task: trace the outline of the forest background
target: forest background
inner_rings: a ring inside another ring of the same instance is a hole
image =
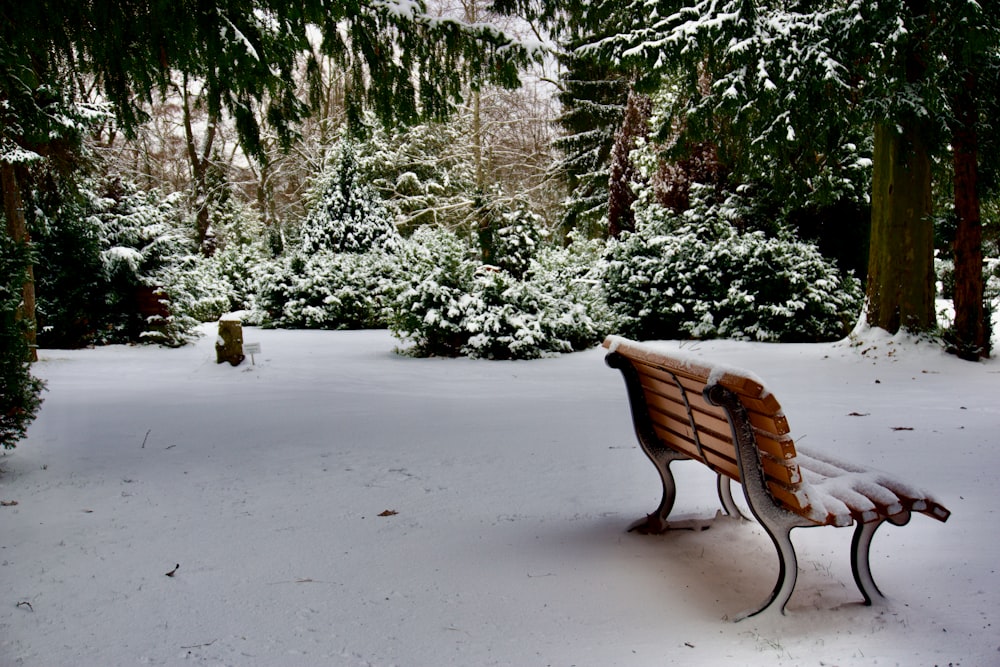
[[[947,348],[970,361],[990,355],[990,314],[1000,292],[1000,166],[995,119],[1000,117],[1000,20],[996,9],[973,2],[915,0],[790,3],[755,0],[580,3],[484,2],[288,2],[245,0],[152,7],[128,3],[3,2],[0,53],[0,169],[6,230],[0,264],[3,345],[2,442],[12,447],[38,409],[42,384],[30,375],[31,349],[131,342],[183,345],[201,323],[238,310],[247,324],[295,328],[390,328],[410,353],[507,359],[584,349],[612,331],[643,339],[728,337],[762,341],[816,341],[843,338],[858,322],[938,336]],[[938,298],[954,305],[939,313]]]

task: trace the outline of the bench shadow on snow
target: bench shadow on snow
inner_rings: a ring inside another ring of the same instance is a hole
[[[630,520],[624,513],[578,519],[547,527],[540,540],[533,534],[525,548],[561,550],[572,555],[576,577],[607,590],[609,607],[633,605],[645,614],[661,614],[664,621],[680,616],[691,616],[694,623],[716,618],[723,627],[743,611],[754,607],[767,597],[778,578],[778,561],[773,544],[758,523],[717,514],[678,514],[667,533],[652,536],[629,530]],[[873,629],[885,623],[883,615],[896,616],[908,604],[894,600],[890,590],[888,603],[867,608],[853,581],[845,546],[837,539],[811,539],[807,531],[793,531],[793,538],[800,550],[798,581],[785,616],[774,610],[731,626],[743,630],[754,627],[768,627],[785,633],[814,635],[819,627],[850,632],[862,623]],[[849,543],[851,531],[842,531],[842,536]],[[891,563],[881,562],[879,570],[889,569]]]

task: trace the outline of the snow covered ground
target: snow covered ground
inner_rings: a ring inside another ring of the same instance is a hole
[[[787,615],[730,622],[730,617],[765,598],[777,578],[777,556],[757,525],[718,517],[711,476],[698,464],[678,465],[678,518],[705,518],[709,529],[653,537],[625,533],[628,523],[654,509],[659,498],[658,477],[635,443],[621,377],[603,364],[603,349],[529,362],[416,359],[398,355],[388,332],[246,331],[245,341],[261,343],[262,353],[237,368],[215,364],[211,327],[198,343],[179,349],[121,346],[75,351],[44,351],[34,371],[49,384],[41,414],[17,449],[0,458],[0,665],[517,665],[966,665],[1000,665],[1000,485],[1000,362],[963,363],[932,346],[866,334],[863,344],[771,345],[719,341],[683,345],[726,363],[745,366],[764,378],[783,403],[800,442],[888,470],[935,493],[954,513],[945,525],[918,514],[906,528],[884,527],[871,554],[875,579],[892,600],[882,607],[861,607],[848,562],[851,529],[796,530],[801,575]]]

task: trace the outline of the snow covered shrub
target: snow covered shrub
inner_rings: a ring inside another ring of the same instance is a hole
[[[465,314],[472,302],[471,287],[478,263],[471,247],[452,232],[438,227],[425,226],[418,229],[404,246],[399,258],[407,273],[394,288],[395,296],[391,304],[390,328],[399,339],[414,342],[414,353],[421,356],[459,356],[469,336],[465,323]]]
[[[100,255],[108,287],[106,295],[106,317],[97,342],[154,342],[166,345],[179,345],[188,341],[197,322],[188,311],[191,297],[184,283],[196,250],[179,220],[178,195],[163,196],[159,191],[142,191],[132,183],[119,179],[111,179],[102,184],[100,196],[93,201],[102,247]]]
[[[222,315],[234,309],[231,300],[232,287],[221,271],[218,263],[213,256],[207,258],[199,254],[191,252],[176,257],[170,265],[161,272],[162,290],[169,299],[171,311],[175,316],[179,314],[190,318],[196,322],[209,322],[218,320]]]
[[[267,234],[256,212],[244,205],[229,199],[225,207],[226,217],[217,214],[214,222],[216,251],[210,256],[189,255],[181,259],[177,281],[186,296],[184,303],[185,311],[200,322],[217,321],[223,314],[234,311],[243,311],[243,323],[258,324],[262,322],[263,314],[258,308],[258,282],[264,266],[274,262],[269,253]]]
[[[288,257],[260,272],[258,283],[261,309],[266,313],[266,323],[277,327],[339,329],[380,328],[388,326],[387,294],[398,264],[397,253],[402,241],[377,191],[360,180],[354,146],[346,139],[341,142],[338,156],[332,168],[322,176],[310,195],[311,205],[302,225],[300,244]]]
[[[609,305],[620,320],[622,332],[637,339],[725,337],[760,341],[811,341],[839,338],[849,330],[861,308],[863,296],[859,280],[850,275],[844,275],[811,244],[783,238],[770,238],[759,232],[740,234],[730,223],[713,216],[713,208],[695,208],[679,216],[651,204],[637,219],[637,231],[610,245],[607,284]]]
[[[24,435],[28,426],[34,419],[41,403],[39,395],[45,384],[33,376],[30,371],[28,342],[24,334],[28,323],[18,318],[17,312],[22,302],[23,286],[32,260],[27,246],[13,242],[7,234],[0,235],[0,443],[5,449],[13,448]]]
[[[742,235],[734,233],[716,251],[732,248],[732,264],[719,252],[723,272],[734,268],[734,275],[716,309],[716,335],[721,337],[784,342],[829,340],[844,337],[855,323],[863,302],[861,282],[851,275],[843,276],[831,261],[824,258],[814,245],[793,240],[767,238],[760,232]]]
[[[521,278],[497,266],[482,264],[473,248],[452,233],[442,229],[422,228],[415,233],[402,254],[408,273],[399,287],[393,306],[392,328],[397,337],[414,343],[413,352],[419,355],[465,356],[495,359],[528,359],[555,352],[568,352],[595,344],[609,331],[607,313],[598,280],[593,276],[596,251],[585,243],[566,249],[547,249],[540,251]],[[572,254],[583,248],[591,249],[592,256]]]
[[[543,328],[544,308],[541,295],[532,283],[518,280],[505,271],[485,266],[475,274],[462,316],[462,326],[468,336],[459,351],[463,354],[475,358],[502,359],[525,359],[536,358],[552,344]]]
[[[515,278],[523,279],[531,265],[531,261],[535,255],[541,239],[539,228],[541,222],[539,217],[523,206],[500,212],[497,221],[497,226],[492,235],[492,241],[494,257],[492,262]]]
[[[617,329],[615,318],[608,305],[604,283],[606,242],[599,240],[590,240],[574,233],[569,236],[570,244],[564,248],[544,244],[538,251],[530,273],[530,280],[549,301],[543,324],[550,336],[565,343],[572,350],[581,350],[598,343],[607,335]]]
[[[326,250],[309,255],[298,254],[267,267],[263,272],[261,281],[260,304],[267,314],[266,324],[280,328],[345,329],[384,328],[388,326],[387,293],[397,270],[395,255],[378,250],[361,253],[337,253]]]

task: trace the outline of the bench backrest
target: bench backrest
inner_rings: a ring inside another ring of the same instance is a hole
[[[802,486],[802,476],[797,463],[794,443],[789,433],[789,426],[779,403],[758,378],[743,370],[715,365],[678,353],[665,353],[612,335],[603,343],[610,351],[628,360],[638,380],[654,434],[667,446],[703,463],[716,472],[741,482],[732,427],[725,409],[707,402],[704,395],[706,388],[718,384],[737,395],[755,434],[761,465],[770,494],[788,509],[804,516],[809,516],[809,500]]]

